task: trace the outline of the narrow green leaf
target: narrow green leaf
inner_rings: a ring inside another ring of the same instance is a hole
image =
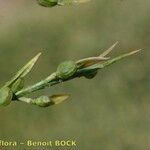
[[[140,49],[138,50],[137,50],[124,54],[121,55],[112,59],[105,62],[98,68],[102,68],[101,67],[103,68],[114,63],[127,57],[135,54],[141,51],[141,49]]]
[[[35,57],[28,62],[21,70],[19,70],[16,74],[10,81],[6,82],[5,87],[11,87],[19,78],[23,78],[24,77],[29,73],[36,62],[41,54],[42,53],[38,53]]]
[[[15,93],[20,90],[24,87],[24,79],[22,78],[20,78],[16,80],[17,81],[13,83],[11,87],[11,89],[13,92],[14,93]]]
[[[0,90],[0,106],[6,106],[10,104],[12,99],[13,94],[10,88],[6,87],[2,87]]]
[[[96,70],[101,69],[114,63],[119,61],[120,60],[121,60],[127,57],[135,54],[141,51],[141,49],[137,50],[124,54],[109,60],[108,60],[103,63],[96,64],[86,68],[82,69],[78,72],[80,74],[81,71],[83,74],[90,72],[90,73]]]
[[[118,43],[117,41],[115,44],[114,44],[108,49],[98,56],[94,57],[90,57],[82,59],[77,61],[76,63],[79,69],[80,67],[80,69],[83,68],[96,64],[107,60],[111,58],[109,57],[104,57],[106,56],[113,50]]]

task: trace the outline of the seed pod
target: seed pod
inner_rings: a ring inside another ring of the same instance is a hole
[[[49,97],[47,96],[40,96],[39,98],[32,100],[30,100],[31,103],[41,107],[48,107],[49,106],[58,104],[66,100],[69,96],[70,95],[64,94],[56,94],[58,95],[53,95]]]
[[[11,88],[5,87],[4,87],[0,89],[0,106],[6,106],[10,104],[12,99],[13,94],[11,90],[9,89]]]
[[[37,0],[40,5],[47,7],[52,7],[56,5],[57,5],[58,0]]]
[[[40,96],[39,98],[35,99],[33,104],[35,104],[41,107],[46,107],[50,106],[50,102],[51,102],[50,98],[47,96]]]
[[[57,77],[61,78],[59,79],[65,79],[63,80],[67,79],[73,75],[77,70],[77,66],[75,62],[71,61],[66,61],[62,63],[58,66],[56,73]]]

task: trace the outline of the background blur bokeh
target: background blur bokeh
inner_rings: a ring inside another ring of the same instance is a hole
[[[150,61],[149,55],[150,39],[150,0],[93,0],[89,3],[73,6],[46,8],[37,5],[36,0],[14,0],[12,1],[0,1],[0,80],[1,86],[21,67],[30,59],[40,51],[43,53],[33,70],[27,78],[26,84],[31,84],[45,77],[55,70],[58,64],[63,61],[70,59],[74,60],[98,54],[106,49],[116,41],[121,42],[112,55],[113,56],[140,48],[144,49],[142,53],[124,60],[105,69],[100,72],[97,77],[92,80],[80,79],[76,79],[38,92],[33,95],[59,93],[71,93],[70,100],[56,106],[44,109],[22,103],[13,103],[9,106],[0,110],[0,139],[21,140],[31,139],[38,140],[45,140],[68,139],[77,140],[77,149],[86,150],[146,150],[150,150],[150,96],[149,92],[150,88],[150,81],[149,77],[150,71],[149,67]],[[18,147],[17,149],[28,149],[25,147]],[[40,147],[35,149],[41,149]]]

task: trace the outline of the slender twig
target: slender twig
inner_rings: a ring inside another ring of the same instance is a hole
[[[50,82],[56,81],[56,77],[57,78],[55,73],[52,73],[52,74],[43,80],[42,80],[39,82],[33,85],[23,89],[19,91],[15,94],[17,97],[20,97],[27,94],[31,93],[35,91],[40,90],[50,85]]]
[[[120,61],[118,60],[122,60],[122,59],[132,55],[140,51],[141,50],[135,50],[137,51],[133,51],[122,55],[106,61],[102,63],[96,64],[93,65],[86,68],[84,68],[77,70],[77,72],[72,76],[64,80],[60,80],[56,75],[56,73],[52,73],[51,75],[37,83],[21,90],[16,93],[16,96],[19,97],[23,96],[27,94],[31,93],[44,88],[48,86],[50,86],[61,83],[62,82],[64,82],[75,78],[84,76],[85,75],[93,72],[94,71],[98,71],[96,70],[102,69],[114,63]]]

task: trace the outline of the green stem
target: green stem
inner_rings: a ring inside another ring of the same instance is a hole
[[[103,63],[93,65],[86,68],[80,69],[72,76],[67,79],[59,81],[61,80],[58,77],[57,79],[56,73],[54,73],[49,76],[45,79],[35,84],[23,89],[19,91],[15,94],[18,98],[23,96],[25,95],[33,92],[44,88],[48,86],[52,86],[53,85],[61,83],[59,82],[64,82],[75,78],[84,76],[85,75],[93,72],[94,71],[98,71],[96,70],[102,69],[114,63],[120,61],[118,60],[122,60],[122,59],[132,55],[140,51],[141,50],[135,50],[137,51],[133,51],[122,55],[114,58],[110,60],[108,60]]]
[[[22,97],[22,96],[33,92],[44,88],[47,86],[49,86],[49,82],[51,82],[55,80],[56,80],[56,74],[54,73],[52,74],[46,78],[47,79],[42,80],[39,82],[33,85],[28,87],[21,90],[14,94],[18,97]]]
[[[34,103],[33,99],[24,97],[20,97],[18,100],[22,102],[28,103],[29,104],[33,104]]]

